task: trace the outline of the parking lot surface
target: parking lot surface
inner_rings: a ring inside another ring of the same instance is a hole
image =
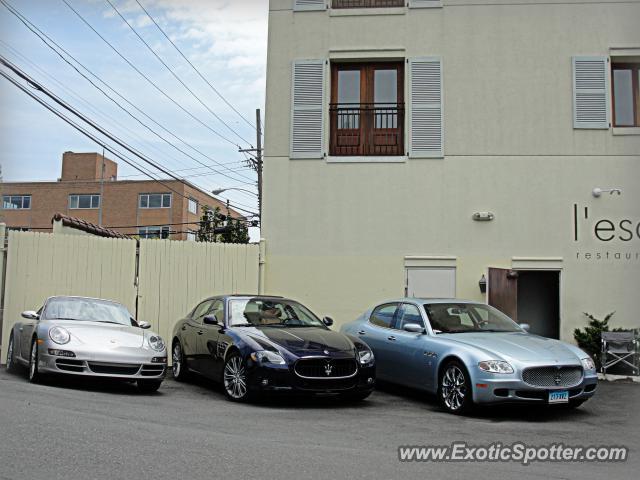
[[[156,394],[142,395],[130,384],[59,380],[42,385],[30,385],[22,374],[0,373],[0,480],[77,479],[251,479],[445,479],[637,479],[640,438],[640,421],[637,411],[640,400],[640,384],[601,383],[596,397],[577,410],[504,407],[481,410],[466,418],[442,413],[434,398],[416,392],[384,385],[362,404],[344,404],[329,398],[302,399],[277,398],[251,405],[228,403],[218,385],[201,380],[179,383],[168,379]],[[536,446],[560,442],[566,445],[623,445],[630,448],[630,458],[624,463],[537,463],[526,466],[515,463],[399,463],[398,445],[446,445],[456,441],[465,441],[472,445],[509,444],[520,441]]]

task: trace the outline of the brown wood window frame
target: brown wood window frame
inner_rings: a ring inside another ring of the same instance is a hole
[[[635,63],[612,62],[611,67],[611,82],[612,102],[611,106],[612,110],[612,123],[613,127],[624,128],[633,128],[640,127],[640,63]],[[633,107],[634,125],[619,125],[616,123],[615,102],[615,92],[614,71],[617,70],[632,70],[632,85]]]
[[[331,92],[330,115],[330,156],[405,156],[405,117],[404,94],[404,77],[405,69],[403,60],[397,61],[375,62],[355,62],[349,63],[335,62],[331,64]],[[349,129],[352,135],[358,134],[360,141],[358,147],[346,148],[339,148],[338,121],[333,112],[333,108],[338,105],[338,72],[343,71],[360,71],[360,97],[361,113],[365,115],[367,106],[374,105],[374,95],[375,91],[374,80],[376,70],[389,70],[394,68],[397,72],[396,128],[371,128],[377,120],[370,121],[362,114],[358,120],[359,125],[358,129]],[[375,145],[372,140],[375,136],[395,140],[395,145]]]

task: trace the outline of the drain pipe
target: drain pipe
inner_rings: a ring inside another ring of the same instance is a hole
[[[259,244],[259,259],[258,282],[258,294],[263,296],[265,289],[265,284],[266,250],[266,242],[264,238],[261,238]]]

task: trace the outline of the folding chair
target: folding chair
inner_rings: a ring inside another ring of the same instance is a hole
[[[639,375],[638,360],[638,342],[636,338],[635,332],[601,332],[601,357],[602,373],[606,374],[608,369],[619,363],[624,364],[632,368],[634,375]]]

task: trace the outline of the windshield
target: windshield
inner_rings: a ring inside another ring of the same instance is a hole
[[[123,305],[114,302],[85,298],[60,297],[50,299],[47,303],[42,318],[46,320],[56,320],[54,319],[85,321],[91,321],[120,324],[130,326],[135,325],[129,312]]]
[[[312,312],[310,312],[307,308],[296,302],[280,299],[252,298],[250,299],[233,299],[229,301],[229,326],[283,327],[326,327]]]
[[[522,330],[514,321],[496,309],[487,305],[482,304],[450,303],[434,303],[424,305],[434,333],[453,333],[476,332],[521,332]]]

